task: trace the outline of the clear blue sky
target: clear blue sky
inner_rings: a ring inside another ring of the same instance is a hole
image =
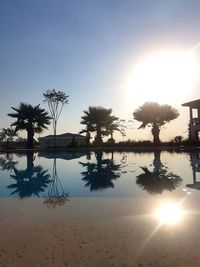
[[[9,106],[17,106],[20,101],[46,106],[42,101],[42,92],[50,88],[61,89],[70,95],[70,104],[65,107],[59,123],[58,132],[78,132],[81,128],[79,123],[82,111],[90,105],[99,105],[113,109],[114,114],[122,118],[131,119],[132,113],[139,104],[135,98],[126,100],[125,91],[123,87],[124,79],[136,61],[146,53],[159,49],[190,49],[200,42],[200,0],[195,0],[94,0],[0,0],[0,117],[0,128],[9,126],[11,119],[5,115],[11,111]],[[187,110],[180,108],[182,99],[178,100],[175,106],[181,111],[180,124],[180,135],[187,129],[186,122]],[[128,130],[128,137],[137,139],[150,138],[151,134],[147,131]],[[192,100],[200,97],[196,86],[188,98],[183,95],[183,100]],[[172,134],[169,129],[168,137]],[[175,130],[174,134],[179,134]],[[146,101],[144,93],[144,102]]]

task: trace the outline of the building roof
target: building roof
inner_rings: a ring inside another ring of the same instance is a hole
[[[200,99],[199,99],[192,101],[182,104],[182,106],[187,106],[193,108],[200,108]]]
[[[77,138],[85,138],[85,136],[79,134],[67,133],[63,133],[65,134],[56,135],[57,140],[59,138],[74,138],[72,137]],[[41,137],[38,139],[49,138],[54,138],[54,135],[49,135],[47,136]]]

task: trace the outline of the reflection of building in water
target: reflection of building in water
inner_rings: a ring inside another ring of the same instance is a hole
[[[193,175],[193,184],[188,184],[185,186],[195,189],[200,190],[200,180],[198,183],[197,178],[197,173],[200,173],[200,152],[194,152],[196,153],[191,153],[190,156],[190,161],[192,169]]]
[[[88,153],[90,156],[91,152],[90,151],[86,152],[86,151],[67,152],[66,151],[50,152],[46,152],[42,151],[38,153],[39,158],[40,157],[43,157],[48,159],[52,159],[57,158],[55,159],[71,160],[76,159],[81,157],[86,156],[88,157]]]
[[[189,128],[189,139],[192,141],[198,141],[199,139],[198,133],[200,132],[200,99],[192,101],[182,104],[182,106],[188,106],[189,108],[190,115]],[[193,113],[196,111],[196,114]]]

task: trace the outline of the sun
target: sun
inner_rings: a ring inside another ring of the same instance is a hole
[[[176,203],[168,202],[163,204],[156,210],[155,214],[155,218],[156,216],[159,220],[161,224],[176,224],[181,221],[182,218],[184,213],[182,208],[180,204],[181,203]]]
[[[161,51],[152,54],[142,59],[136,64],[128,75],[128,81],[126,86],[130,98],[135,99],[139,102],[154,101],[162,103],[166,103],[169,101],[173,101],[178,98],[179,99],[186,97],[191,91],[194,87],[196,83],[199,73],[199,65],[196,58],[195,53],[191,52],[175,51]]]

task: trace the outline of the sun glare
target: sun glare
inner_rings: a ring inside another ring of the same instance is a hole
[[[176,224],[181,221],[181,220],[183,217],[183,210],[180,204],[174,203],[165,203],[159,207],[155,213],[156,218],[158,218],[161,224],[168,224],[173,225],[171,224]]]
[[[128,76],[128,82],[127,87],[129,95],[132,99],[137,99],[138,102],[150,101],[154,101],[163,102],[172,101],[177,98],[185,97],[190,93],[194,86],[197,80],[199,72],[199,68],[197,60],[194,53],[190,52],[179,52],[165,51],[152,54],[142,60],[136,65]]]

